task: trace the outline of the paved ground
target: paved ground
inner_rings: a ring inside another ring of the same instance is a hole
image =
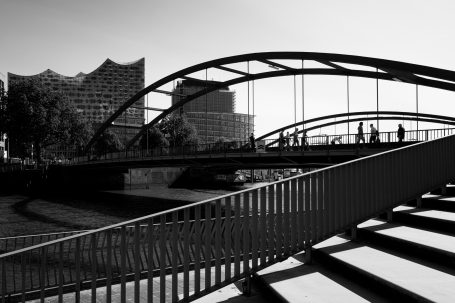
[[[0,238],[5,237],[57,232],[92,229],[110,225],[145,215],[153,213],[166,207],[167,201],[176,201],[180,205],[213,198],[231,192],[226,190],[205,190],[171,189],[164,186],[154,186],[153,188],[145,189],[118,191],[109,191],[110,195],[99,200],[92,200],[83,198],[69,197],[30,198],[22,195],[14,195],[0,196]]]

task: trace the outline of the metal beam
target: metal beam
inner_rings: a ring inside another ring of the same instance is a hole
[[[222,82],[216,81],[208,81],[199,79],[186,76],[179,77],[185,80],[192,81],[198,83],[203,86],[211,87],[212,86],[218,86],[223,83]]]
[[[151,107],[142,107],[134,106],[130,106],[130,108],[139,109],[153,110],[156,111],[163,111],[167,109],[163,109]]]
[[[182,97],[186,97],[187,95],[175,93],[176,92],[171,92],[163,90],[155,89],[154,88],[153,92],[160,93],[168,95],[170,95]]]
[[[235,73],[246,76],[249,76],[250,74],[245,72],[229,68],[222,66],[219,66],[215,67],[215,68],[226,71],[230,72]]]
[[[265,59],[260,59],[262,60],[258,60],[258,61],[272,66],[286,70],[293,70],[295,69],[288,66],[273,62],[269,60]]]
[[[331,67],[337,69],[343,70],[347,70],[348,69],[344,67],[336,64],[330,61],[326,60],[315,60],[315,61],[320,63]]]
[[[395,81],[407,82],[408,83],[416,84],[420,77],[415,76],[413,73],[409,72],[398,71],[393,69],[385,68],[378,68],[381,70],[393,76]]]

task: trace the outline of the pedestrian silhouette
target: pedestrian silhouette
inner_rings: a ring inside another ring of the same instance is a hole
[[[279,134],[279,150],[282,151],[285,143],[285,140],[284,135],[282,130]]]
[[[360,122],[358,128],[358,130],[356,143],[357,146],[360,142],[361,141],[363,142],[362,145],[365,144],[365,141],[363,129],[363,122]]]
[[[404,140],[405,134],[405,130],[402,125],[403,124],[399,124],[398,127],[397,135],[398,139],[399,144],[400,143]]]
[[[298,128],[295,128],[295,130],[293,134],[293,143],[292,145],[293,147],[296,146],[298,147],[299,146],[298,133]]]
[[[369,141],[370,145],[372,143],[376,143],[377,137],[377,131],[375,127],[374,128],[373,124],[370,124],[370,137]]]
[[[250,138],[249,136],[251,150],[254,152],[256,151],[255,140],[254,134],[252,132],[250,136]]]
[[[290,136],[289,131],[288,131],[285,138],[286,140],[286,150],[290,150],[291,146],[290,145]]]
[[[305,150],[310,150],[308,140],[307,141],[308,137],[307,132],[308,131],[304,130],[302,132],[302,149]]]

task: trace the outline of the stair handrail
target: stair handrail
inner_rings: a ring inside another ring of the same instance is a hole
[[[303,250],[309,252],[312,246],[332,236],[403,203],[416,198],[455,179],[455,134],[443,138],[399,148],[267,184],[120,223],[0,255],[0,299],[12,297],[44,297],[55,294],[62,298],[64,289],[73,291],[76,301],[83,288],[89,288],[94,297],[100,284],[106,286],[106,296],[112,296],[112,284],[120,283],[120,300],[126,299],[126,281],[134,281],[134,297],[139,296],[141,286],[140,279],[147,279],[147,291],[149,298],[158,291],[161,302],[171,299],[175,301],[192,299],[216,290],[225,285],[246,277],[259,270]],[[171,276],[171,292],[166,294],[166,274]],[[179,282],[183,287],[183,293],[179,293]],[[146,262],[146,270],[140,265]],[[156,288],[157,279],[160,286]],[[190,284],[190,273],[193,278]]]

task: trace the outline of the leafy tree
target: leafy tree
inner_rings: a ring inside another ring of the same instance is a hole
[[[141,137],[140,144],[140,145],[143,149],[147,149],[147,145],[149,148],[160,147],[167,147],[169,146],[169,142],[165,137],[163,133],[156,127],[151,127],[145,135]],[[147,134],[148,136],[148,142],[147,139]]]
[[[116,152],[120,151],[124,149],[124,145],[121,141],[118,135],[114,132],[110,130],[106,130],[98,139],[94,144],[93,146],[95,153],[95,154],[100,155],[107,153]]]
[[[169,142],[171,146],[196,145],[199,140],[196,129],[193,124],[188,121],[185,115],[172,114],[163,119],[158,126],[162,133],[167,134]]]
[[[43,85],[40,81],[33,79],[15,82],[10,85],[2,110],[2,126],[15,146],[18,147],[18,152],[24,154],[26,147],[33,145],[38,162],[41,162],[41,151],[43,147],[58,144],[72,147],[83,144],[89,136],[90,132],[90,127],[78,113],[73,104],[61,93],[52,91]]]

